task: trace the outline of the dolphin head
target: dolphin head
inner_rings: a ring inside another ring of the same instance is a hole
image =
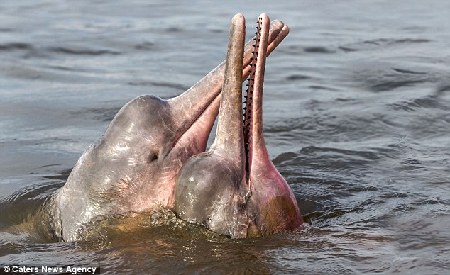
[[[266,52],[269,46],[269,18],[263,13],[258,19],[257,35],[255,40],[244,113],[242,106],[242,75],[245,32],[245,18],[239,14],[232,19],[224,81],[222,91],[216,137],[209,151],[192,157],[184,165],[177,180],[176,190],[175,211],[181,218],[190,222],[204,224],[213,231],[236,238],[271,234],[277,232],[300,228],[303,221],[292,190],[270,160],[264,141],[262,119],[262,99]],[[285,25],[286,35],[288,30]]]

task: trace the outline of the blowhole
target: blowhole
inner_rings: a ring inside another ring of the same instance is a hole
[[[151,153],[147,158],[147,162],[150,163],[158,160],[158,154],[155,153]]]

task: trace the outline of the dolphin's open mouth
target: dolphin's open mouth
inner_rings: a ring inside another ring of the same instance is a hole
[[[250,64],[250,70],[246,85],[247,88],[244,96],[243,109],[243,123],[244,145],[246,164],[246,175],[250,175],[250,160],[251,140],[253,132],[251,128],[252,122],[252,109],[254,85],[255,83],[256,69],[258,57],[258,51],[260,47],[261,37],[261,30],[262,26],[261,22],[261,18],[258,18],[255,37],[253,39],[253,48],[252,56]]]
[[[221,87],[223,82],[225,67],[225,60],[217,67],[196,84],[184,93],[174,98],[169,101],[174,108],[174,112],[181,112],[180,117],[188,117],[181,122],[172,145],[167,154],[174,149],[188,147],[192,142],[192,138],[203,140],[198,152],[205,151],[206,141],[219,108]],[[260,51],[264,58],[270,54],[281,42],[289,34],[289,29],[282,21],[274,20],[270,24],[267,17],[266,27],[267,43]],[[255,41],[259,41],[260,38],[254,37],[251,41],[247,42],[244,49],[243,60],[243,79],[255,74],[256,55]],[[259,29],[260,31],[262,22],[259,23]],[[257,35],[262,34],[258,30]],[[186,115],[187,111],[192,114]]]
[[[251,171],[253,155],[253,137],[257,137],[263,133],[258,129],[262,127],[262,99],[264,76],[266,56],[264,54],[270,46],[269,35],[269,19],[265,14],[261,14],[257,20],[256,34],[253,40],[253,51],[250,66],[251,70],[247,79],[247,88],[245,96],[244,94],[243,113],[243,128],[244,146],[246,161],[246,169],[247,181]],[[287,35],[289,30],[286,25],[283,28],[283,32]]]

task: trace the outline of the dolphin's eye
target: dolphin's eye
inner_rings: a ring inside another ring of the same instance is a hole
[[[147,158],[147,162],[150,163],[154,161],[158,160],[158,154],[153,152],[149,154]]]

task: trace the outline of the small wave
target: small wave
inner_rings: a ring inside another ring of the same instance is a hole
[[[395,71],[399,73],[408,74],[418,74],[423,75],[428,73],[426,72],[420,72],[407,69],[395,68],[391,68]]]
[[[302,53],[323,54],[331,54],[336,52],[336,49],[328,47],[320,46],[307,46],[293,45],[285,48],[284,47],[279,49],[279,51],[277,48],[277,51],[289,54],[290,55],[298,55]]]
[[[150,50],[154,49],[155,45],[155,43],[149,42],[145,42],[138,44],[133,47],[137,50]]]
[[[412,80],[414,79],[407,80],[403,80],[399,79],[395,80],[396,79],[391,79],[388,81],[389,80],[383,81],[379,81],[378,83],[374,83],[371,85],[369,87],[371,91],[376,92],[390,91],[401,87],[412,86],[425,82],[423,79],[419,80]]]
[[[85,48],[65,47],[48,47],[47,50],[54,53],[64,54],[75,55],[87,55],[91,56],[108,55],[119,55],[122,53],[118,51],[117,51],[102,49],[98,50]]]
[[[354,77],[356,82],[361,82],[369,91],[376,92],[380,92],[391,91],[403,87],[413,86],[419,84],[432,82],[436,80],[438,76],[437,72],[413,69],[402,67],[402,68],[390,62],[378,62],[372,62],[360,64],[357,66],[357,70],[354,70]]]
[[[78,117],[81,115],[88,115],[92,117],[92,119],[93,119],[106,122],[111,121],[120,109],[120,107],[115,107],[103,108],[97,107],[99,108],[85,108],[79,111],[73,112],[70,113],[76,117]]]
[[[168,27],[164,29],[164,32],[169,33],[181,33],[185,31],[184,29],[177,27]]]
[[[292,162],[293,166],[308,167],[326,172],[331,171],[339,171],[343,175],[348,172],[353,173],[357,170],[361,172],[366,171],[365,167],[371,167],[369,166],[381,158],[374,152],[368,151],[362,151],[343,149],[329,147],[307,146],[301,149],[300,153],[301,157]]]
[[[354,52],[359,50],[348,46],[339,46],[338,49],[344,52]]]
[[[432,42],[432,40],[420,38],[378,38],[376,39],[366,40],[354,43],[347,44],[339,46],[339,49],[345,52],[349,52],[369,50],[373,50],[374,48],[394,46],[408,44],[416,44],[427,43]]]
[[[431,97],[427,97],[425,98],[421,98],[409,101],[404,101],[396,103],[389,105],[393,110],[401,110],[409,112],[416,111],[417,109],[426,108],[438,108],[442,107],[436,99],[437,98]]]
[[[377,155],[375,153],[367,151],[359,151],[342,149],[329,147],[325,147],[307,146],[309,147],[304,147],[301,151],[301,153],[306,154],[327,153],[333,153],[354,157],[361,157],[365,159],[370,160],[378,159]]]
[[[366,40],[362,43],[366,44],[383,45],[402,44],[407,44],[426,43],[430,42],[432,41],[428,39],[414,38],[402,38],[398,39],[390,38],[378,38],[380,39]]]
[[[306,75],[300,74],[290,74],[292,75],[288,75],[285,79],[291,81],[301,80],[305,80],[312,79],[312,77]]]
[[[450,91],[450,84],[446,83],[442,83],[437,87],[436,91],[437,95],[439,95],[443,93],[444,92]]]
[[[63,183],[53,181],[39,185],[33,185],[18,191],[6,198],[0,201],[0,227],[5,227],[23,222],[36,212],[51,195],[53,193],[63,185]]]
[[[29,44],[20,42],[11,42],[13,43],[0,44],[0,51],[29,51],[33,49],[33,46]]]
[[[128,82],[128,85],[135,86],[145,86],[162,87],[166,87],[181,91],[184,91],[190,88],[181,84],[167,82],[149,81],[131,81],[133,82]]]
[[[337,91],[337,89],[329,87],[322,85],[309,85],[308,88],[310,88],[312,90],[320,90],[333,91]]]
[[[335,50],[332,50],[326,47],[320,46],[308,46],[303,48],[303,51],[307,53],[335,53]]]

